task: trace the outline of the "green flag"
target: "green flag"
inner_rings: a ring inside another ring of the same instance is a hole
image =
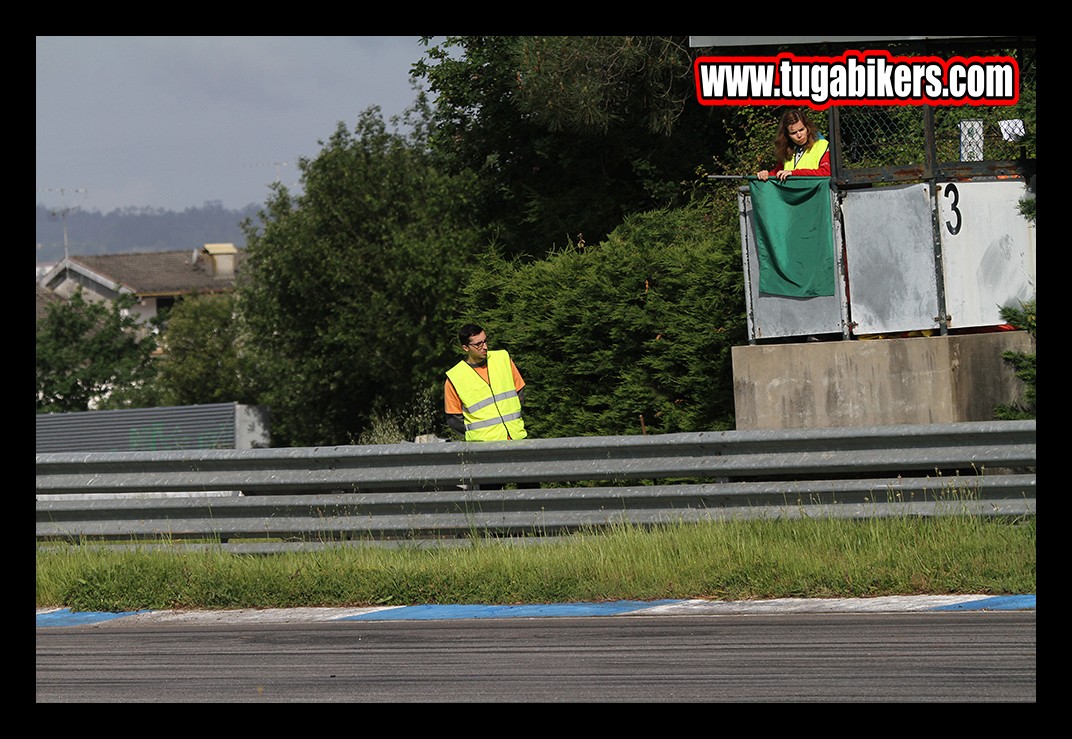
[[[759,266],[759,291],[768,294],[796,297],[833,296],[835,292],[833,230],[828,177],[790,177],[782,184],[773,177],[764,183],[753,176],[749,178]]]

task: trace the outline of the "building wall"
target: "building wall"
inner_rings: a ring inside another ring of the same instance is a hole
[[[994,406],[1022,401],[1024,386],[1001,356],[1004,351],[1035,352],[1034,340],[1023,330],[968,335],[742,346],[732,349],[737,430],[943,423],[994,420]]]

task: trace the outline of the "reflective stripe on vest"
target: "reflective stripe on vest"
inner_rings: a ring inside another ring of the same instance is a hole
[[[511,363],[508,353],[504,350],[488,351],[487,360],[490,385],[463,359],[446,374],[454,386],[462,403],[466,432],[466,441],[488,441],[526,438],[527,434],[522,420],[520,399],[514,385]]]
[[[797,169],[818,169],[823,155],[827,150],[829,146],[829,142],[825,139],[820,139],[814,144],[810,150],[803,153],[799,160],[794,163],[792,156],[784,162],[783,169],[791,171]]]

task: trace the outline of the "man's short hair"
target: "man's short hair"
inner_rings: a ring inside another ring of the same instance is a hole
[[[458,337],[460,345],[468,345],[472,337],[484,332],[484,329],[480,326],[469,322],[461,327],[458,332]]]

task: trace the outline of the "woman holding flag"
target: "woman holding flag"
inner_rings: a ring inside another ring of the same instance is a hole
[[[767,181],[769,177],[775,177],[783,183],[790,175],[803,176],[831,176],[829,142],[820,134],[817,127],[808,116],[806,110],[799,108],[791,108],[783,113],[774,143],[775,159],[784,163],[770,170],[760,170],[756,175],[760,181]]]

